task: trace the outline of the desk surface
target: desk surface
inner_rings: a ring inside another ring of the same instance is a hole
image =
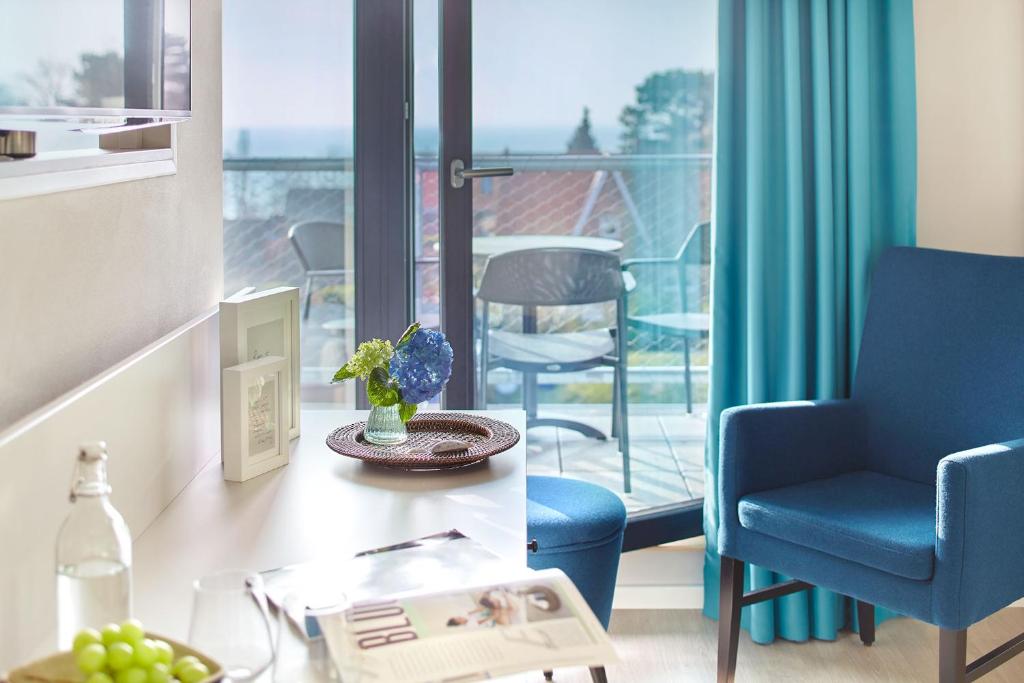
[[[526,564],[526,454],[524,441],[483,464],[448,472],[407,472],[377,468],[334,453],[324,444],[328,432],[339,426],[365,418],[365,411],[305,410],[302,415],[302,437],[292,442],[290,465],[243,483],[224,482],[219,462],[209,463],[137,540],[134,548],[133,589],[135,614],[153,631],[185,640],[192,606],[192,580],[228,568],[264,570],[307,560],[347,558],[359,551],[456,528],[512,562]],[[525,435],[525,417],[521,411],[478,411],[487,416],[507,421]]]

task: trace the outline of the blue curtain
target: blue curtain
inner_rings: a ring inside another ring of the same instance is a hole
[[[871,265],[886,246],[914,244],[916,189],[916,121],[912,0],[719,0],[718,71],[713,219],[714,224],[710,399],[704,518],[707,546],[705,569],[705,614],[718,618],[717,483],[719,415],[727,407],[749,403],[848,396],[865,312]],[[833,639],[849,613],[845,600],[825,590],[816,590],[745,608],[744,623],[755,641]],[[786,579],[760,567],[748,567],[748,588],[758,588]]]

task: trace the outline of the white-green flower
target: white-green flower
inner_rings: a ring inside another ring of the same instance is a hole
[[[336,374],[333,381],[340,381],[357,377],[365,381],[374,369],[381,368],[387,371],[388,363],[395,352],[389,340],[373,339],[360,344],[355,353]]]

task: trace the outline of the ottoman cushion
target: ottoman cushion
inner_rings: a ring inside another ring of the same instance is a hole
[[[538,551],[528,553],[528,565],[535,569],[559,568],[569,576],[606,628],[609,620],[623,533],[626,521],[626,511],[621,499],[602,487],[582,481],[552,477],[530,476],[527,480],[527,495],[528,539],[537,541]]]

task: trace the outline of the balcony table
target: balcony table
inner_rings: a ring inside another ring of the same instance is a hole
[[[511,251],[541,248],[571,248],[590,249],[605,252],[616,252],[622,249],[623,245],[622,241],[606,238],[577,235],[523,234],[515,235],[500,235],[480,237],[475,237],[472,242],[472,251],[474,256],[481,257],[486,257]]]
[[[455,528],[520,567],[526,565],[526,459],[525,438],[510,450],[493,457],[486,463],[448,472],[409,472],[373,467],[331,451],[324,442],[332,429],[367,417],[366,411],[303,410],[301,437],[292,442],[290,465],[243,483],[223,481],[219,461],[210,462],[139,537],[134,546],[134,612],[152,631],[185,641],[187,635],[192,603],[192,580],[223,569],[267,570],[296,562],[350,558],[356,552]],[[508,422],[525,435],[525,415],[521,410],[468,411]],[[269,672],[259,680],[270,680]]]

